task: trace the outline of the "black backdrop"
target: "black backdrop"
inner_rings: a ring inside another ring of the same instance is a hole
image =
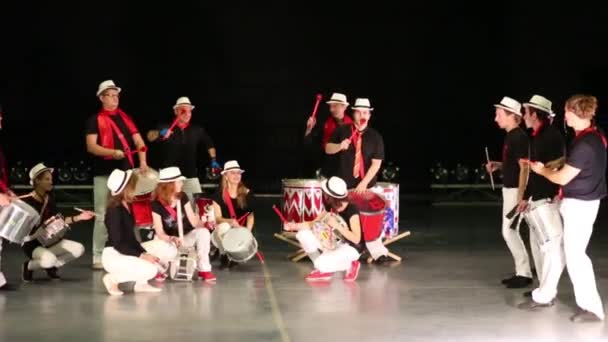
[[[4,1],[0,7],[0,98],[5,114],[2,142],[11,164],[20,159],[31,165],[41,160],[54,165],[64,160],[86,159],[83,131],[85,119],[99,108],[95,92],[99,82],[110,78],[123,88],[121,106],[135,118],[142,131],[152,127],[159,121],[170,119],[171,107],[178,96],[189,96],[195,105],[194,121],[205,126],[216,141],[220,161],[238,159],[252,182],[277,182],[280,178],[302,176],[301,166],[309,159],[302,154],[300,139],[316,93],[321,92],[326,98],[334,91],[345,92],[352,101],[356,97],[369,97],[375,109],[371,123],[384,135],[387,159],[400,166],[401,187],[412,191],[428,189],[428,169],[433,161],[479,163],[484,159],[483,146],[488,145],[492,154],[497,156],[503,135],[494,124],[493,104],[505,94],[524,101],[536,92],[553,99],[561,116],[564,99],[576,92],[585,91],[600,96],[601,112],[608,97],[607,19],[607,12],[578,3],[577,7],[549,8],[527,2],[495,2],[485,5],[415,2],[393,5],[380,2],[362,4],[287,3],[176,1],[155,3],[125,2],[29,3]],[[320,119],[327,115],[327,106],[321,106]]]

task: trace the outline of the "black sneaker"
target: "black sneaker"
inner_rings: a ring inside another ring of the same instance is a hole
[[[51,280],[61,280],[61,279],[58,274],[58,268],[54,267],[53,267],[45,270],[48,276]]]
[[[391,260],[392,259],[385,255],[383,255],[374,260],[373,261],[374,264],[384,264],[390,262]]]
[[[210,254],[210,261],[214,261],[219,258],[220,254],[219,249],[215,248]]]
[[[527,291],[523,293],[523,296],[527,298],[531,298],[532,296],[532,291]]]
[[[510,282],[514,280],[518,276],[514,275],[508,278],[502,279],[501,283],[505,285],[506,285]]]
[[[524,277],[520,276],[516,276],[515,278],[506,284],[507,289],[508,288],[522,288],[527,287],[531,285],[533,281],[532,278]]]
[[[224,269],[228,267],[229,267],[230,261],[228,258],[229,257],[225,254],[221,254],[220,257],[220,269]]]
[[[33,280],[33,271],[29,270],[28,268],[29,260],[28,260],[24,262],[22,266],[22,280],[25,282],[32,282]]]
[[[0,291],[17,291],[18,289],[19,288],[15,285],[10,283],[6,283],[6,284],[0,287]]]

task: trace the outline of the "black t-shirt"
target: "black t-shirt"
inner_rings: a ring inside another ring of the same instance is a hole
[[[363,161],[365,173],[367,173],[371,165],[373,159],[384,160],[384,145],[382,136],[373,128],[368,127],[363,131],[361,146],[363,157]],[[336,170],[335,174],[327,175],[328,177],[335,176],[342,178],[346,183],[349,189],[355,188],[361,180],[358,176],[356,179],[353,175],[353,170],[355,158],[355,146],[353,141],[347,150],[338,152],[336,155],[337,159]],[[343,125],[336,128],[329,141],[330,143],[339,144],[344,140],[352,137],[352,129],[353,125]],[[368,185],[368,188],[373,187],[377,180],[378,175],[377,173]]]
[[[581,170],[578,175],[563,187],[564,197],[585,200],[597,200],[605,197],[607,189],[605,175],[607,158],[606,153],[606,149],[600,136],[597,133],[589,132],[576,137],[570,147],[566,162],[568,165]]]
[[[179,236],[177,221],[177,217],[172,215],[164,206],[158,199],[151,202],[152,211],[157,214],[161,216],[163,227],[164,232],[168,235],[173,236]],[[183,230],[184,236],[190,232],[194,229],[189,220],[186,213],[186,206],[189,202],[188,196],[182,192],[180,195],[180,200],[182,208],[182,214]],[[175,215],[177,215],[177,207],[174,207]]]
[[[53,195],[49,193],[48,201],[43,213],[41,213],[42,208],[44,204],[36,199],[32,196],[25,197],[21,199],[24,202],[29,205],[33,208],[40,214],[41,218],[40,222],[42,223],[51,217],[58,213],[55,200]],[[34,250],[43,245],[36,239],[26,242],[22,245],[22,249],[29,258],[32,258],[32,254]],[[41,226],[41,224],[37,224],[32,230],[29,235],[34,234]]]
[[[320,157],[320,166],[322,175],[328,178],[336,174],[338,166],[338,154],[331,155],[325,154],[325,146],[323,145],[324,127],[327,120],[334,120],[337,124],[336,128],[340,126],[345,125],[343,120],[337,121],[331,114],[326,120],[322,121],[319,120],[309,135],[304,137],[304,145],[309,153],[313,154],[316,158]]]
[[[253,196],[252,191],[249,191],[245,198],[246,205],[242,209],[238,204],[238,200],[235,198],[231,198],[232,205],[236,214],[235,219],[240,219],[244,215],[249,212],[253,212],[252,207]],[[212,200],[218,204],[221,210],[222,216],[224,218],[230,219],[231,217],[228,207],[223,200],[221,192],[218,189],[212,196]],[[242,224],[245,226],[245,223]]]
[[[94,161],[94,166],[93,171],[95,176],[108,176],[115,169],[127,170],[132,168],[126,156],[121,160],[107,159],[107,160],[102,157],[95,156]],[[124,136],[126,141],[129,146],[130,150],[134,151],[136,149],[134,144],[133,137],[120,115],[114,115],[112,118],[118,128]],[[98,138],[96,143],[100,144],[100,134],[97,121],[98,114],[89,117],[86,123],[85,134],[87,135],[92,134],[96,134]],[[124,151],[122,143],[117,134],[113,130],[114,149]],[[138,158],[137,153],[133,155],[134,164],[137,163]]]
[[[350,229],[350,218],[355,215],[360,215],[359,211],[355,205],[349,203],[345,209],[341,212],[337,213],[348,225]],[[360,241],[357,245],[349,240],[344,239],[346,243],[347,243],[354,248],[360,253],[365,249],[364,239],[363,236],[362,231],[359,232],[361,237]],[[359,220],[360,226],[361,228],[361,222]]]
[[[565,140],[557,128],[550,125],[541,127],[539,131],[532,138],[530,144],[530,160],[537,161],[544,163],[555,160],[565,155]],[[534,172],[530,172],[527,186],[524,195],[524,199],[528,199],[531,195],[533,200],[548,198],[552,198],[557,195],[559,189],[558,185],[550,181],[545,177],[539,175]]]
[[[175,126],[171,135],[166,141],[162,141],[159,137],[157,146],[161,149],[161,168],[175,166],[179,167],[183,175],[188,178],[198,178],[198,172],[197,163],[202,160],[201,157],[208,156],[208,149],[214,148],[214,142],[203,127],[191,124],[184,129]],[[159,130],[167,128],[171,125],[160,125]]]
[[[524,130],[520,127],[516,127],[507,133],[504,140],[502,155],[502,163],[503,187],[508,188],[517,188],[519,185],[519,172],[520,174],[519,159],[523,158],[528,159],[529,157],[529,140]]]
[[[108,239],[105,246],[108,247],[112,247],[121,254],[138,257],[146,251],[136,239],[134,227],[135,221],[130,211],[126,209],[123,205],[118,205],[120,206],[107,208],[105,216],[105,222],[108,232]]]

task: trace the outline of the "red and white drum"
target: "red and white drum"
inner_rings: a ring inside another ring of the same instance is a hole
[[[289,222],[313,221],[320,213],[324,211],[323,196],[321,186],[321,181],[314,179],[284,179],[282,182],[283,192],[282,209],[285,219]]]
[[[349,202],[358,208],[361,225],[364,241],[369,242],[377,240],[383,236],[385,212],[387,208],[387,204],[382,195],[371,191],[367,191],[361,194],[351,191],[348,196]]]
[[[387,207],[385,211],[383,223],[384,235],[387,239],[398,235],[399,229],[399,184],[384,182],[379,182],[374,186],[370,190],[382,196],[387,203]]]

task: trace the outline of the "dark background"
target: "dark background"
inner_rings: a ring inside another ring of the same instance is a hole
[[[0,4],[0,101],[5,109],[2,141],[10,166],[20,159],[30,166],[40,161],[55,165],[63,161],[87,160],[83,133],[85,119],[100,108],[95,93],[99,82],[112,78],[122,89],[121,107],[133,116],[142,132],[172,117],[172,106],[178,96],[189,96],[195,106],[193,121],[206,127],[216,142],[219,160],[238,159],[249,181],[261,188],[276,186],[282,178],[307,176],[302,167],[310,157],[304,156],[300,145],[305,123],[313,107],[316,92],[327,98],[335,91],[345,92],[352,103],[356,97],[369,97],[375,109],[371,123],[384,136],[387,160],[399,165],[402,191],[427,191],[430,182],[429,167],[435,162],[480,164],[484,158],[483,147],[487,145],[492,155],[497,157],[504,134],[494,126],[494,104],[506,94],[523,102],[537,92],[553,100],[561,122],[564,101],[575,92],[590,92],[600,98],[600,124],[608,95],[607,12],[579,2],[560,8],[508,1],[474,4],[405,2],[391,5],[384,2],[367,2],[363,5],[315,3],[183,1],[147,3],[126,2],[26,3]],[[320,122],[328,113],[324,103],[319,109]]]

